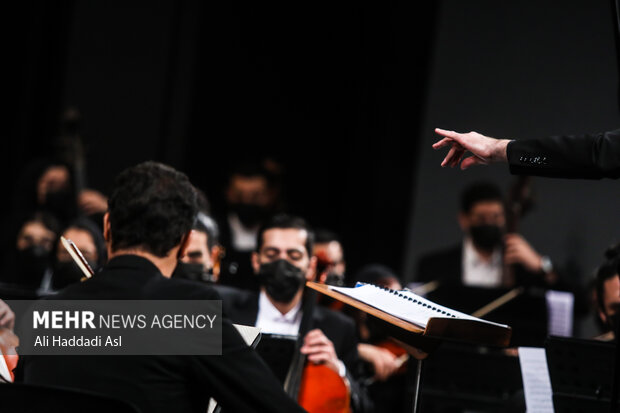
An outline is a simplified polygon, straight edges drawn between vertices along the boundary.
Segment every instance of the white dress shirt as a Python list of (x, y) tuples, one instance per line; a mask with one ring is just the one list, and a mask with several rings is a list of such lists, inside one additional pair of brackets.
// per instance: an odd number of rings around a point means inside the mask
[(462, 280), (463, 284), (467, 286), (490, 288), (500, 287), (502, 284), (502, 274), (503, 270), (502, 259), (502, 253), (501, 248), (496, 248), (493, 252), (490, 261), (483, 260), (473, 246), (471, 239), (466, 238), (463, 243)]
[(297, 335), (299, 331), (302, 316), (301, 305), (301, 299), (287, 314), (282, 314), (271, 302), (264, 291), (261, 291), (259, 296), (258, 315), (257, 313), (256, 327), (259, 327), (263, 333), (286, 335)]
[(241, 222), (236, 214), (230, 213), (228, 216), (228, 221), (231, 231), (231, 240), (234, 249), (238, 251), (252, 251), (256, 248), (257, 238), (259, 227), (258, 225), (251, 228), (246, 228)]

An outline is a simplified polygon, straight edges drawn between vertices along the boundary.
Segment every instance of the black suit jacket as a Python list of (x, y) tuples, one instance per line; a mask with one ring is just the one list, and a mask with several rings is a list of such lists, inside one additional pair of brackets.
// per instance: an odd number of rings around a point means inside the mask
[(538, 139), (514, 140), (507, 145), (507, 156), (511, 173), (516, 174), (568, 178), (581, 178), (592, 179), (609, 178), (618, 179), (620, 175), (620, 129), (593, 135), (567, 136), (555, 136)]
[(416, 281), (421, 282), (428, 282), (436, 280), (440, 281), (444, 285), (462, 285), (462, 243), (452, 247), (425, 255), (419, 259), (417, 272)]
[[(328, 339), (332, 341), (338, 358), (343, 361), (347, 369), (347, 375), (351, 386), (352, 406), (355, 412), (371, 411), (370, 402), (365, 391), (359, 384), (351, 373), (358, 370), (360, 362), (357, 351), (357, 337), (353, 320), (346, 316), (316, 304), (313, 311), (310, 329), (319, 328)], [(222, 297), (224, 313), (235, 323), (247, 325), (255, 325), (257, 320), (259, 301), (259, 294), (251, 291), (246, 291), (224, 286), (215, 287)]]
[[(222, 356), (33, 356), (20, 358), (24, 381), (28, 383), (60, 386), (88, 390), (119, 398), (133, 403), (143, 412), (206, 412), (209, 397), (213, 397), (229, 412), (295, 412), (303, 410), (284, 393), (279, 382), (256, 353), (247, 346), (229, 321), (223, 319)], [(211, 288), (202, 284), (179, 279), (167, 279), (149, 260), (136, 256), (127, 255), (112, 259), (103, 271), (88, 281), (70, 286), (58, 294), (54, 299), (168, 299), (217, 300), (220, 296)]]
[[(418, 265), (416, 281), (423, 282), (428, 282), (436, 280), (440, 281), (443, 287), (463, 286), (463, 270), (462, 266), (463, 254), (463, 245), (459, 244), (443, 250), (432, 252), (420, 258)], [(527, 286), (550, 287), (544, 284), (544, 278), (541, 274), (530, 272), (521, 266), (517, 266), (515, 273), (516, 281), (516, 285)], [(570, 288), (563, 283), (559, 283), (553, 287), (564, 290)]]

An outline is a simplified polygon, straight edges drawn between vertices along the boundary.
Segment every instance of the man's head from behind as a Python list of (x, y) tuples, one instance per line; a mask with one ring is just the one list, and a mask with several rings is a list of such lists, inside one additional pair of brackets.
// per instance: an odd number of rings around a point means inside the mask
[(112, 194), (109, 198), (105, 232), (110, 254), (120, 250), (132, 250), (145, 252), (160, 258), (167, 257), (173, 248), (181, 245), (191, 229), (197, 212), (196, 193), (186, 175), (160, 163), (149, 161), (127, 169), (117, 176)]
[(281, 214), (275, 216), (263, 225), (260, 229), (257, 236), (257, 250), (253, 253), (252, 260), (253, 269), (260, 278), (261, 285), (274, 300), (283, 303), (290, 302), (293, 298), (303, 287), (305, 280), (313, 280), (316, 264), (316, 258), (312, 256), (314, 236), (308, 225), (302, 218)]
[(472, 185), (465, 189), (461, 195), (461, 203), (458, 218), (460, 226), (464, 233), (470, 236), (474, 244), (479, 248), (485, 250), (492, 250), (501, 242), (506, 223), (504, 203), (503, 197), (501, 191), (496, 185), (486, 182), (480, 182)]

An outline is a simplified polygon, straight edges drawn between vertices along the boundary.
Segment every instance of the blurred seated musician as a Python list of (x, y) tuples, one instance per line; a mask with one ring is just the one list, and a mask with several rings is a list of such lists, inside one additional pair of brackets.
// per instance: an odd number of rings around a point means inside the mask
[(597, 311), (599, 317), (607, 331), (596, 339), (607, 341), (614, 339), (614, 332), (617, 331), (617, 323), (619, 322), (618, 309), (620, 305), (620, 244), (617, 244), (607, 250), (606, 255), (606, 260), (597, 270), (595, 283), (596, 285)]
[(344, 252), (342, 244), (338, 236), (334, 233), (325, 229), (317, 229), (315, 233), (315, 241), (313, 254), (317, 259), (317, 268), (318, 282), (330, 285), (341, 286), (345, 286), (345, 281), (346, 263), (344, 257)]
[(219, 223), (221, 234), (221, 243), (226, 252), (222, 265), (220, 283), (239, 288), (258, 291), (259, 287), (254, 276), (250, 265), (252, 252), (256, 249), (257, 234), (261, 226), (274, 212), (277, 206), (279, 193), (275, 175), (268, 170), (263, 163), (246, 163), (234, 166), (230, 173), (225, 195), (227, 207), (226, 215), (220, 218)]
[[(518, 285), (537, 285), (548, 287), (555, 285), (559, 279), (549, 257), (539, 254), (527, 241), (523, 236), (515, 233), (506, 233), (506, 220), (504, 200), (500, 189), (492, 183), (480, 182), (470, 186), (462, 193), (460, 211), (458, 215), (458, 222), (464, 235), (463, 241), (459, 245), (443, 250), (430, 253), (420, 258), (416, 280), (422, 282), (437, 280), (444, 285), (459, 285), (488, 288), (511, 287)], [(521, 266), (519, 271), (505, 271), (506, 267), (512, 265)]]
[[(317, 282), (324, 284), (336, 286), (345, 286), (345, 278), (346, 264), (344, 258), (344, 251), (341, 242), (335, 233), (325, 229), (317, 229), (315, 232), (315, 241), (313, 254), (317, 260), (316, 272), (317, 276)], [(318, 294), (318, 303), (335, 311), (341, 311), (344, 306), (342, 302), (331, 298), (322, 294)]]
[(63, 162), (45, 161), (39, 161), (32, 164), (30, 173), (39, 173), (36, 183), (36, 208), (44, 210), (53, 215), (65, 225), (82, 213), (93, 218), (98, 226), (102, 225), (99, 221), (107, 209), (107, 197), (94, 189), (86, 189), (78, 188), (79, 194), (75, 187), (75, 179), (71, 168)]
[[(133, 404), (142, 412), (206, 412), (210, 396), (215, 398), (226, 412), (297, 412), (303, 411), (283, 391), (278, 381), (252, 349), (248, 347), (228, 319), (222, 319), (222, 354), (210, 356), (139, 355), (133, 356), (22, 356), (18, 368), (25, 384), (48, 385), (85, 390), (120, 399)], [(100, 273), (86, 281), (70, 285), (51, 298), (61, 300), (219, 300), (219, 295), (209, 286), (170, 277), (180, 257), (186, 253), (189, 234), (197, 212), (196, 195), (193, 187), (186, 176), (170, 167), (156, 162), (146, 162), (125, 170), (115, 179), (115, 186), (109, 201), (109, 209), (104, 218), (104, 233), (109, 260)]]
[(218, 230), (216, 222), (210, 217), (202, 212), (198, 212), (196, 219), (189, 237), (189, 243), (187, 253), (180, 260), (172, 276), (174, 278), (182, 278), (190, 280), (211, 283), (217, 283), (219, 274), (219, 262), (220, 248), (218, 242)]
[(59, 229), (58, 221), (51, 215), (45, 212), (36, 212), (25, 219), (19, 228), (13, 248), (6, 252), (5, 265), (1, 275), (2, 281), (30, 290), (39, 290), (44, 279), (51, 277), (52, 253)]
[[(102, 233), (98, 226), (88, 218), (83, 217), (75, 220), (62, 232), (62, 236), (74, 242), (90, 266), (96, 273), (106, 263), (107, 257), (104, 238)], [(51, 279), (51, 285), (44, 284), (43, 289), (59, 290), (70, 284), (78, 282), (83, 279), (85, 275), (59, 241), (57, 241), (55, 249), (55, 261), (53, 267), (53, 273)]]
[(37, 201), (41, 208), (43, 208), (56, 216), (63, 224), (67, 224), (71, 220), (76, 218), (79, 213), (83, 214), (92, 218), (99, 227), (103, 224), (100, 221), (107, 209), (107, 197), (98, 191), (93, 189), (85, 189), (79, 188), (76, 192), (74, 181), (75, 179), (70, 167), (62, 163), (51, 163), (43, 172), (37, 182)]
[[(330, 369), (335, 377), (340, 377), (350, 388), (352, 409), (356, 412), (370, 411), (369, 401), (353, 375), (358, 365), (357, 342), (354, 323), (348, 317), (312, 303), (314, 299), (304, 299), (304, 292), (313, 292), (304, 288), (305, 282), (315, 278), (316, 258), (312, 256), (314, 235), (304, 220), (300, 218), (281, 214), (273, 217), (262, 226), (258, 233), (256, 250), (252, 255), (252, 266), (260, 284), (260, 293), (238, 290), (222, 293), (225, 312), (233, 322), (260, 327), (263, 333), (282, 335), (299, 335), (299, 340), (303, 340), (300, 351), (307, 359), (308, 363), (321, 364)], [(309, 320), (307, 331), (299, 331), (303, 320)]]

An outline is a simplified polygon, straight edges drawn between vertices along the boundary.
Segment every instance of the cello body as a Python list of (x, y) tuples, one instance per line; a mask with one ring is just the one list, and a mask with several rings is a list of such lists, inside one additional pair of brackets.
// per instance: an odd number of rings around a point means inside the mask
[(298, 395), (298, 403), (310, 413), (350, 413), (350, 389), (344, 379), (331, 369), (325, 365), (320, 364), (306, 363), (302, 374), (301, 383)]

